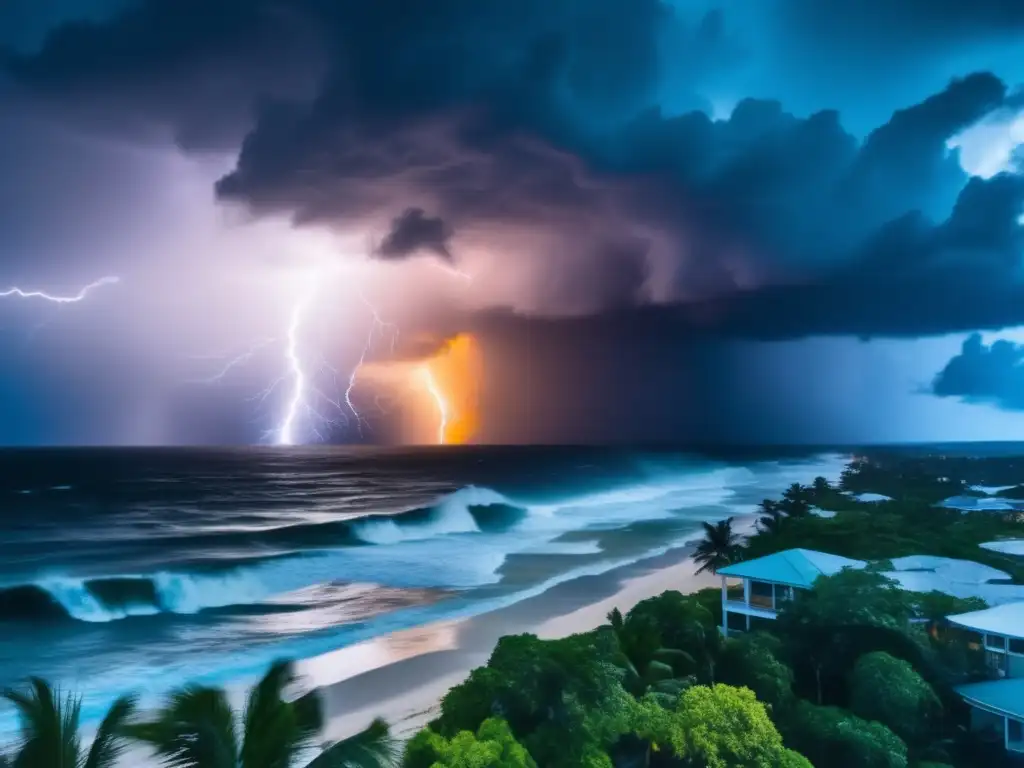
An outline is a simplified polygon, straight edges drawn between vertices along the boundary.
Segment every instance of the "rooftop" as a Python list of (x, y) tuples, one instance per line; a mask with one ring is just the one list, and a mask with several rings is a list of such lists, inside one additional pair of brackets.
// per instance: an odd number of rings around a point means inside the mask
[[(987, 609), (954, 615), (947, 617), (951, 623), (980, 632), (984, 632), (1024, 639), (1024, 601), (1001, 604)], [(1024, 706), (1024, 689), (1021, 693), (1021, 706)]]
[(1024, 719), (1024, 678), (1013, 678), (1001, 680), (973, 683), (956, 687), (957, 692), (970, 704), (998, 714), (1008, 715), (1020, 719)]
[(801, 588), (810, 588), (820, 575), (832, 575), (847, 567), (862, 569), (866, 564), (864, 561), (851, 559), (831, 554), (805, 549), (790, 549), (752, 560), (734, 564), (718, 570), (719, 575), (752, 579), (771, 582)]
[(1024, 556), (1024, 539), (1009, 539), (983, 543), (979, 546), (985, 549), (1006, 554)]

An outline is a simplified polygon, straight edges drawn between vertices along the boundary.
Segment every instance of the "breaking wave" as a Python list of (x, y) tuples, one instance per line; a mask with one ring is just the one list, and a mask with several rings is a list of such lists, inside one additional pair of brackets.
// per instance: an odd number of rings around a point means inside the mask
[[(0, 621), (78, 620), (88, 622), (106, 622), (136, 616), (149, 616), (163, 613), (194, 614), (204, 610), (257, 604), (280, 592), (305, 585), (301, 570), (290, 564), (283, 573), (268, 573), (271, 562), (283, 559), (279, 556), (242, 559), (243, 567), (237, 562), (222, 562), (220, 572), (161, 572), (145, 575), (118, 575), (89, 578), (54, 577), (0, 588)], [(491, 489), (469, 486), (442, 497), (433, 505), (390, 515), (370, 515), (348, 520), (271, 529), (263, 532), (268, 538), (275, 534), (287, 540), (301, 536), (307, 544), (317, 540), (327, 551), (341, 546), (378, 546), (425, 540), (452, 534), (481, 532), (496, 533), (511, 529), (525, 518), (528, 512)], [(292, 560), (318, 553), (308, 549), (296, 552)]]

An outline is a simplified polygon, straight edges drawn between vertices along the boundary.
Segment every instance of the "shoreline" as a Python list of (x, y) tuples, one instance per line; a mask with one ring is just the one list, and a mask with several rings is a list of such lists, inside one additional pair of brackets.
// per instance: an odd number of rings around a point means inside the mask
[[(376, 716), (386, 719), (396, 737), (407, 739), (438, 715), (441, 698), (454, 686), (462, 682), (474, 668), (485, 665), (498, 639), (504, 635), (529, 633), (548, 640), (590, 630), (606, 622), (606, 614), (617, 606), (624, 614), (640, 601), (674, 589), (686, 594), (721, 584), (712, 574), (694, 575), (697, 567), (692, 558), (697, 538), (666, 551), (595, 575), (585, 575), (558, 584), (539, 594), (509, 606), (467, 618), (424, 625), (355, 645), (298, 663), (300, 672), (315, 682), (339, 667), (369, 662), (374, 665), (335, 682), (315, 686), (323, 698), (327, 723), (323, 735), (332, 740), (348, 737), (366, 727)], [(753, 530), (756, 515), (744, 515), (733, 518), (736, 531), (743, 537)]]

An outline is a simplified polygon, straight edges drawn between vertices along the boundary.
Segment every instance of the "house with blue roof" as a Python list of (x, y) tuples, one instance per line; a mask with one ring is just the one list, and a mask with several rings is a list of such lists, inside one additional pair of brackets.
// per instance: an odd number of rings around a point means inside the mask
[(971, 708), (971, 726), (977, 730), (992, 729), (1002, 735), (1005, 748), (1010, 752), (1024, 756), (1024, 602), (1016, 602), (947, 617), (949, 623), (968, 633), (968, 642), (984, 649), (987, 665), (997, 679), (959, 686), (956, 690)]
[[(717, 573), (722, 577), (722, 608), (723, 612), (722, 633), (728, 637), (729, 631), (750, 631), (752, 620), (768, 619), (774, 620), (785, 601), (793, 599), (796, 590), (809, 590), (820, 575), (832, 575), (845, 568), (865, 568), (867, 562), (807, 549), (790, 549), (718, 569)], [(728, 579), (742, 579), (742, 599), (731, 599), (728, 588)]]

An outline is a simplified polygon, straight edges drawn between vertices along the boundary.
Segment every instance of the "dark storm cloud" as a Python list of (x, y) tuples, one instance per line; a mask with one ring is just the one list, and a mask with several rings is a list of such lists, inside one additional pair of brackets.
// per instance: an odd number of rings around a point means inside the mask
[(963, 344), (960, 354), (952, 358), (935, 378), (931, 392), (942, 397), (957, 397), (969, 401), (990, 403), (1009, 410), (1024, 410), (1024, 346), (1005, 340), (997, 340), (987, 347), (979, 334), (972, 334)]
[[(1019, 176), (968, 181), (946, 143), (973, 123), (1009, 103), (1004, 83), (991, 74), (973, 74), (898, 112), (860, 141), (844, 128), (841, 113), (825, 109), (800, 118), (772, 99), (743, 99), (727, 120), (712, 120), (703, 112), (668, 115), (656, 106), (665, 82), (678, 82), (688, 40), (709, 59), (737, 56), (726, 30), (732, 10), (682, 18), (657, 0), (455, 1), (432, 3), (305, 0), (287, 4), (219, 0), (188, 24), (178, 2), (156, 0), (116, 24), (59, 32), (38, 57), (16, 60), (14, 72), (38, 93), (131, 95), (133, 107), (174, 123), (178, 136), (204, 136), (222, 122), (243, 125), (241, 102), (261, 101), (257, 122), (242, 144), (235, 169), (217, 184), (218, 196), (260, 214), (288, 214), (300, 223), (357, 228), (361, 222), (397, 222), (378, 255), (395, 259), (423, 249), (448, 259), (462, 236), (485, 240), (511, 259), (535, 259), (544, 269), (535, 303), (542, 314), (602, 313), (594, 327), (613, 322), (637, 328), (775, 338), (825, 333), (875, 335), (938, 332), (1024, 322), (1024, 302), (1012, 266), (1020, 235), (1015, 222), (1022, 206)], [(923, 24), (921, 36), (954, 34), (957, 28), (993, 35), (1020, 19), (994, 4), (952, 5), (897, 4), (899, 8), (872, 2), (878, 19), (904, 25)], [(315, 98), (259, 99), (277, 94), (274, 77), (319, 72), (306, 49), (330, 55)], [(189, 98), (203, 72), (216, 73), (239, 95), (206, 115), (203, 97)], [(845, 22), (853, 3), (820, 4), (821, 28)], [(785, 19), (802, 7), (802, 0), (788, 0)], [(131, 91), (142, 83), (156, 84), (143, 96)]]
[(449, 263), (454, 261), (449, 245), (451, 233), (444, 221), (440, 218), (428, 216), (421, 208), (409, 208), (393, 220), (390, 230), (375, 251), (376, 257), (387, 260), (399, 260), (423, 253), (429, 253)]
[(35, 96), (44, 97), (36, 106), (58, 106), (65, 114), (69, 109), (86, 124), (115, 133), (161, 138), (168, 132), (183, 148), (201, 150), (234, 147), (255, 118), (255, 104), (278, 97), (312, 96), (325, 62), (326, 43), (313, 18), (284, 2), (253, 0), (150, 0), (131, 4), (126, 11), (106, 21), (72, 21), (55, 27), (37, 54), (9, 53), (6, 57), (8, 71)]

